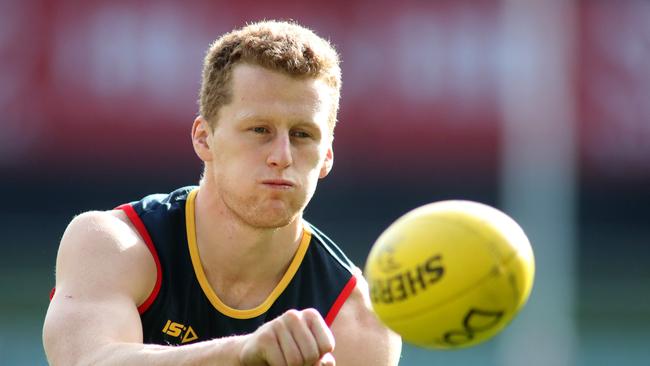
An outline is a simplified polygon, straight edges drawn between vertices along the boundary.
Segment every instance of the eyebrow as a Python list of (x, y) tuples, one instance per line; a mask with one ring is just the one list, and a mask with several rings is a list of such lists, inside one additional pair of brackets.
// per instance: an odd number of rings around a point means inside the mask
[[(258, 113), (254, 112), (247, 111), (243, 111), (238, 113), (235, 117), (237, 121), (241, 122), (256, 121), (270, 121), (274, 119), (273, 117)], [(319, 125), (315, 122), (310, 120), (299, 119), (291, 120), (292, 124), (300, 126), (306, 126), (314, 128), (319, 129)]]

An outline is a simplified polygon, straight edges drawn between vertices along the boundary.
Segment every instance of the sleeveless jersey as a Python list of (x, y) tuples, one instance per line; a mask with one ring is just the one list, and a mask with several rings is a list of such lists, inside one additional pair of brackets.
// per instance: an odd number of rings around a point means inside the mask
[(176, 345), (229, 336), (251, 333), (264, 323), (273, 319), (290, 309), (316, 308), (329, 326), (355, 286), (356, 280), (352, 273), (352, 263), (333, 242), (312, 225), (304, 221), (302, 238), (297, 251), (284, 276), (264, 302), (255, 308), (242, 310), (232, 308), (223, 303), (210, 286), (202, 267), (196, 242), (194, 211), (194, 202), (198, 187), (185, 187), (168, 194), (150, 195), (139, 201), (119, 206), (127, 215), (136, 228), (151, 252), (157, 266), (157, 279), (153, 291), (144, 303), (138, 307), (140, 313), (143, 331), (143, 342), (153, 344)]

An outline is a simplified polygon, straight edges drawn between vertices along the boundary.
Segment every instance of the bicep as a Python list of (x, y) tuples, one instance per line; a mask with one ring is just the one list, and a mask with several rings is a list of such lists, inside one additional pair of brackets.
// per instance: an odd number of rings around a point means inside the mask
[(125, 223), (106, 213), (89, 213), (77, 218), (70, 224), (61, 242), (57, 258), (56, 279), (56, 291), (48, 309), (43, 330), (44, 346), (50, 362), (57, 364), (72, 364), (88, 357), (105, 345), (112, 342), (142, 342), (142, 331), (137, 306), (139, 299), (144, 297), (151, 281), (146, 274), (150, 272), (152, 264), (148, 262), (146, 248), (138, 242), (138, 238)]
[(344, 366), (369, 364), (367, 365), (393, 366), (398, 364), (401, 352), (401, 338), (387, 328), (379, 321), (370, 308), (370, 303), (367, 291), (367, 284), (359, 272), (357, 286), (340, 311), (331, 328), (334, 334), (336, 343), (334, 353), (337, 364)]
[(55, 296), (49, 306), (43, 331), (44, 346), (49, 359), (52, 364), (73, 364), (77, 361), (88, 357), (105, 345), (112, 342), (142, 342), (142, 334), (138, 312), (130, 300), (123, 297), (116, 297), (112, 299), (95, 300), (91, 298), (81, 299), (66, 294), (62, 288), (59, 294)]

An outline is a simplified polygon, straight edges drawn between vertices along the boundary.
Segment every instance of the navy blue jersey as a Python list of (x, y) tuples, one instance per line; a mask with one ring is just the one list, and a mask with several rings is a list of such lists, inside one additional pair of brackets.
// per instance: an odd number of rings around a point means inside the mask
[(209, 284), (202, 267), (196, 243), (194, 212), (194, 202), (198, 187), (185, 187), (168, 194), (150, 195), (139, 201), (117, 207), (125, 212), (140, 234), (153, 255), (157, 269), (157, 279), (153, 292), (139, 308), (143, 330), (143, 343), (170, 345), (176, 345), (253, 332), (264, 323), (273, 319), (290, 309), (316, 308), (330, 326), (341, 307), (355, 286), (356, 280), (351, 271), (353, 265), (335, 244), (313, 226), (305, 222), (302, 238), (297, 251), (286, 273), (266, 300), (255, 308), (242, 310), (229, 307), (221, 301)]

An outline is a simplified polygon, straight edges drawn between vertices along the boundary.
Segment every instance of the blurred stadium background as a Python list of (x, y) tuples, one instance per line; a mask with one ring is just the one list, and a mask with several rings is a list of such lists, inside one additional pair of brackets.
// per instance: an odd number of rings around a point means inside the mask
[(344, 75), (343, 98), (335, 144), (336, 160), (334, 172), (322, 184), (305, 216), (328, 232), (361, 267), (374, 240), (391, 221), (410, 209), (431, 201), (453, 198), (478, 200), (499, 207), (519, 221), (529, 235), (537, 256), (537, 281), (528, 305), (505, 332), (480, 347), (454, 352), (428, 351), (405, 346), (402, 365), (647, 365), (650, 358), (650, 105), (650, 2), (642, 0), (434, 1), (332, 1), (313, 3), (297, 1), (144, 1), (0, 0), (0, 187), (3, 202), (0, 217), (0, 365), (45, 365), (40, 333), (50, 291), (58, 242), (69, 219), (84, 210), (109, 208), (153, 192), (165, 192), (197, 181), (201, 167), (190, 146), (189, 129), (195, 113), (202, 57), (211, 39), (248, 21), (266, 18), (294, 19), (332, 40), (342, 54)]

